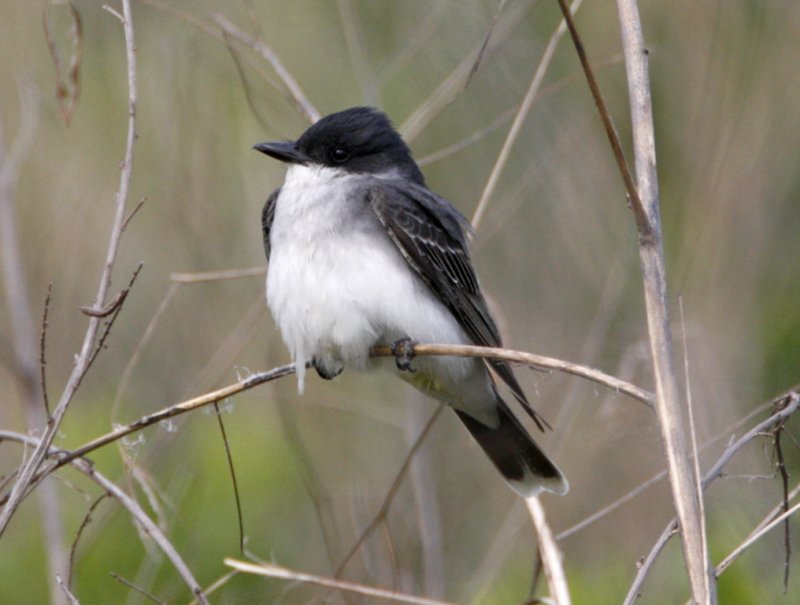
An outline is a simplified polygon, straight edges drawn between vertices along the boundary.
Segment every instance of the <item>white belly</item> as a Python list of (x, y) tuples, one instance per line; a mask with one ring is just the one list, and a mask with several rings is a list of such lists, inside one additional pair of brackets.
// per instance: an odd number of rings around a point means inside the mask
[[(334, 177), (325, 173), (330, 171), (293, 166), (279, 197), (271, 230), (271, 254), (267, 279), (267, 301), (285, 342), (296, 362), (301, 378), (303, 365), (312, 358), (333, 358), (349, 366), (362, 367), (366, 364), (370, 347), (378, 343), (387, 344), (404, 336), (427, 342), (461, 343), (467, 340), (455, 319), (408, 266), (370, 208), (363, 204), (321, 194), (347, 187), (346, 179), (358, 179), (358, 176), (338, 177), (337, 189), (326, 187)], [(455, 373), (467, 372), (469, 364), (456, 362)]]

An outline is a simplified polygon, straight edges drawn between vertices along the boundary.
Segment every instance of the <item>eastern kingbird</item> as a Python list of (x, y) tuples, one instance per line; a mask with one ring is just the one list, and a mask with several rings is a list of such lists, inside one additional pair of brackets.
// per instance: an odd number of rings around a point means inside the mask
[[(302, 393), (306, 363), (310, 362), (322, 378), (332, 379), (346, 367), (365, 368), (373, 345), (393, 343), (402, 352), (410, 341), (502, 347), (499, 331), (488, 310), (469, 257), (467, 238), (469, 223), (449, 202), (430, 191), (408, 148), (387, 117), (376, 109), (358, 106), (320, 119), (295, 141), (259, 143), (254, 148), (289, 165), (283, 185), (269, 196), (262, 213), (263, 240), (268, 263), (267, 303), (296, 364), (299, 389)], [(501, 379), (541, 430), (543, 423), (528, 402), (509, 365), (501, 361), (449, 356), (417, 358), (412, 369), (409, 358), (399, 355), (393, 367), (401, 377), (426, 394), (454, 408), (461, 421), (515, 491), (526, 498), (544, 490), (565, 495), (569, 485), (561, 472), (528, 434), (496, 390), (495, 376)]]

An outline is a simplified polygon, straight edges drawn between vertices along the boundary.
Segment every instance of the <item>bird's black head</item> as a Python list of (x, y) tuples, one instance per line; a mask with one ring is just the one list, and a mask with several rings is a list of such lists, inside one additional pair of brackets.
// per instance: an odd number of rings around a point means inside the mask
[(404, 177), (423, 184), (423, 177), (412, 157), (409, 149), (385, 114), (373, 108), (365, 107), (355, 107), (323, 117), (302, 134), (296, 141), (260, 143), (253, 148), (284, 162), (307, 165), (312, 164), (336, 168), (355, 173), (377, 174), (395, 171)]

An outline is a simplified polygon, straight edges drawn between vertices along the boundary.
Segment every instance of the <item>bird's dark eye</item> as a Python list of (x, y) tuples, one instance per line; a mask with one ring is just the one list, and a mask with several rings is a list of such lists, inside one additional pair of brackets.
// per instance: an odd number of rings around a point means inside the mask
[(331, 153), (331, 157), (334, 161), (338, 163), (342, 163), (349, 159), (350, 155), (349, 151), (345, 148), (341, 147), (338, 147), (333, 149)]

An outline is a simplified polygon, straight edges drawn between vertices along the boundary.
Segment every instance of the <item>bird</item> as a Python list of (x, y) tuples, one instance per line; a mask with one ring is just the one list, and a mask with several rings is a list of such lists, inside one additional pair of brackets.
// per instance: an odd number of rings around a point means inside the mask
[[(303, 391), (307, 364), (325, 379), (333, 379), (345, 368), (362, 369), (382, 364), (420, 391), (451, 408), (512, 489), (525, 499), (545, 491), (561, 495), (568, 493), (568, 480), (530, 435), (498, 391), (498, 381), (505, 384), (521, 407), (543, 431), (545, 423), (531, 406), (508, 363), (498, 360), (450, 356), (413, 356), (414, 343), (462, 344), (501, 348), (502, 341), (479, 284), (468, 249), (470, 223), (451, 203), (430, 190), (407, 145), (383, 111), (369, 107), (354, 107), (322, 117), (296, 139), (255, 144), (254, 149), (288, 165), (283, 184), (269, 196), (262, 210), (263, 243), (268, 263), (266, 283), (266, 301), (296, 367), (299, 393)], [(371, 347), (391, 343), (396, 361), (370, 359)]]

